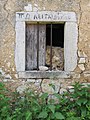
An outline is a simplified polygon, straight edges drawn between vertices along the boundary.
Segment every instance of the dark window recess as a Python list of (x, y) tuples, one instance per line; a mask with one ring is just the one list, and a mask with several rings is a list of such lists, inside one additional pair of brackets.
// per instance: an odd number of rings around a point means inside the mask
[[(52, 24), (52, 26), (51, 28), (51, 24), (47, 24), (46, 27), (46, 67), (47, 65), (50, 69), (51, 70), (64, 70), (64, 24)], [(51, 36), (51, 31), (52, 33), (52, 39)], [(52, 40), (52, 46), (51, 43), (51, 38)], [(52, 28), (52, 30), (50, 29)]]
[[(63, 48), (64, 46), (64, 24), (52, 24), (52, 45), (52, 46), (56, 47), (54, 46), (59, 47)], [(51, 37), (50, 39), (51, 31), (51, 25), (49, 24), (47, 24), (46, 27), (46, 45), (50, 45), (50, 41)]]

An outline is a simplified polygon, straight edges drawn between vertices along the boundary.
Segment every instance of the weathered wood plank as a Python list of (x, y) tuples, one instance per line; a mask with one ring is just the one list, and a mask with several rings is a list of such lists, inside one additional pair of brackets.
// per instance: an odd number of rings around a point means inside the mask
[(34, 38), (32, 42), (34, 43), (32, 43), (33, 47), (33, 54), (32, 52), (33, 56), (33, 69), (37, 69), (37, 25), (33, 25), (34, 29), (33, 38)]
[[(26, 31), (26, 70), (32, 70), (37, 68), (37, 23), (36, 25), (34, 24), (35, 25), (27, 24)], [(44, 65), (45, 65), (45, 57), (46, 43), (46, 25), (39, 25), (39, 66)]]
[(39, 66), (41, 66), (45, 65), (45, 58), (46, 54), (45, 56), (46, 48), (46, 25), (39, 25)]
[(35, 68), (36, 68), (37, 65), (36, 62), (37, 64), (36, 60), (37, 56), (36, 51), (36, 47), (35, 49), (37, 42), (37, 37), (36, 33), (37, 33), (36, 25), (32, 25), (28, 24), (26, 30), (26, 70), (31, 70)]

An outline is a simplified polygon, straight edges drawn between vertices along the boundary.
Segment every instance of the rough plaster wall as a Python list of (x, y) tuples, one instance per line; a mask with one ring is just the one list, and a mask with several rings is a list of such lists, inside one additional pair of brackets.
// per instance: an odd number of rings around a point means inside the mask
[(90, 0), (84, 0), (86, 1), (82, 0), (81, 1), (81, 10), (80, 8), (81, 12), (81, 15), (79, 25), (79, 40), (78, 47), (80, 51), (81, 55), (82, 56), (83, 56), (83, 52), (87, 55), (85, 67), (86, 67), (86, 70), (90, 70)]
[[(32, 4), (33, 8), (33, 9), (38, 6), (39, 11), (43, 10), (64, 11), (72, 11), (76, 12), (77, 16), (79, 32), (78, 49), (79, 49), (78, 53), (79, 59), (82, 58), (83, 58), (86, 60), (86, 64), (84, 61), (80, 62), (84, 64), (80, 64), (75, 71), (80, 73), (79, 76), (79, 78), (72, 79), (66, 81), (67, 82), (67, 84), (71, 83), (70, 80), (75, 81), (76, 79), (80, 79), (80, 75), (81, 77), (81, 79), (86, 81), (90, 82), (89, 78), (90, 76), (90, 38), (90, 0), (57, 0), (57, 3), (56, 0), (0, 0), (0, 68), (2, 68), (6, 75), (11, 75), (5, 77), (8, 78), (13, 77), (11, 78), (15, 80), (17, 79), (17, 75), (15, 69), (14, 53), (15, 51), (15, 13), (19, 11), (24, 11), (24, 6), (28, 5), (28, 3)], [(47, 80), (43, 80), (38, 81), (38, 82), (34, 80), (30, 80), (29, 82), (34, 81), (32, 83), (40, 88), (41, 83), (43, 83), (43, 90), (45, 83), (48, 87), (47, 83), (48, 84)], [(23, 86), (25, 82), (25, 81), (21, 83), (20, 80), (18, 85), (22, 84)], [(81, 72), (85, 70), (89, 71), (84, 74)], [(12, 86), (16, 84), (17, 85), (16, 83), (11, 82), (9, 83), (13, 84)], [(64, 86), (65, 85), (65, 81), (62, 82), (64, 82)], [(84, 76), (86, 77), (84, 80)], [(57, 83), (55, 84), (58, 84), (58, 80)], [(33, 86), (32, 84), (31, 86)], [(36, 86), (35, 88), (37, 88)]]
[(27, 5), (29, 4), (27, 3), (31, 3), (33, 6), (34, 7), (35, 7), (37, 3), (39, 10), (53, 10), (58, 11), (56, 10), (60, 11), (61, 10), (66, 11), (64, 10), (70, 11), (74, 11), (79, 12), (80, 7), (79, 6), (79, 2), (78, 0), (72, 1), (74, 0), (57, 0), (57, 2), (54, 0), (44, 0), (46, 1), (40, 0), (11, 0), (13, 1), (9, 0), (0, 0), (0, 10), (1, 8), (0, 13), (0, 48), (1, 52), (0, 57), (1, 58), (0, 61), (0, 67), (4, 69), (4, 72), (5, 70), (8, 74), (8, 72), (12, 74), (16, 72), (14, 72), (15, 70), (14, 58), (15, 42), (15, 13), (18, 11), (22, 11), (24, 10), (24, 6)]

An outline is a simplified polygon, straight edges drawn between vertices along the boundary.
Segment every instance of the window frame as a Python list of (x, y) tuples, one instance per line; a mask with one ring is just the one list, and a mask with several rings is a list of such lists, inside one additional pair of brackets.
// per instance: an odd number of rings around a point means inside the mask
[[(26, 37), (25, 33), (26, 29), (26, 23), (29, 22), (31, 23), (36, 22), (42, 22), (40, 23), (47, 22), (54, 22), (58, 24), (63, 22), (65, 23), (64, 32), (64, 71), (59, 71), (62, 72), (69, 72), (74, 71), (75, 67), (76, 69), (77, 63), (77, 49), (78, 33), (78, 28), (77, 24), (76, 15), (74, 12), (62, 12), (46, 11), (43, 11), (39, 12), (17, 12), (16, 15), (16, 24), (15, 28), (16, 32), (16, 41), (15, 56), (15, 60), (16, 70), (19, 74), (24, 73), (24, 75), (26, 71), (25, 68), (25, 63), (26, 65), (25, 60), (26, 62), (25, 56), (25, 52), (26, 50), (25, 45), (26, 40), (25, 35)], [(32, 17), (35, 13), (35, 15), (40, 14), (46, 14), (46, 13), (50, 15), (51, 15), (55, 14), (53, 15), (61, 14), (59, 15), (63, 16), (58, 19), (50, 18), (51, 19), (44, 18), (46, 19), (40, 19), (40, 18), (36, 20), (33, 18)], [(28, 74), (29, 72), (33, 73), (33, 71), (29, 71)], [(31, 14), (31, 18), (29, 18), (30, 16)], [(50, 73), (53, 72), (52, 70)], [(55, 72), (56, 74), (56, 71)], [(21, 75), (20, 76), (21, 78)]]

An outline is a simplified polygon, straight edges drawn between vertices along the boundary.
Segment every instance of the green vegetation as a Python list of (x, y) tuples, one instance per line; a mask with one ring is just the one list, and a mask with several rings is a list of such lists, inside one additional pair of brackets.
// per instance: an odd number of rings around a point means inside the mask
[(78, 83), (75, 83), (75, 85), (73, 85), (73, 89), (69, 91), (70, 90), (66, 90), (68, 91), (62, 94), (58, 94), (58, 93), (53, 94), (51, 98), (49, 97), (48, 93), (38, 94), (34, 93), (36, 92), (30, 92), (32, 91), (28, 90), (22, 95), (21, 95), (17, 93), (13, 93), (12, 97), (8, 96), (7, 95), (8, 91), (5, 88), (3, 84), (4, 83), (0, 83), (0, 120), (90, 120), (90, 86), (85, 87)]

